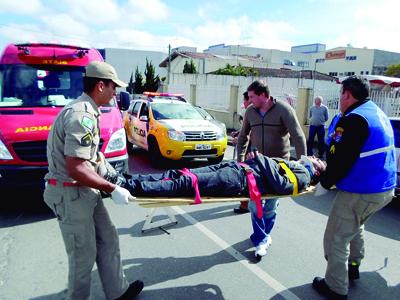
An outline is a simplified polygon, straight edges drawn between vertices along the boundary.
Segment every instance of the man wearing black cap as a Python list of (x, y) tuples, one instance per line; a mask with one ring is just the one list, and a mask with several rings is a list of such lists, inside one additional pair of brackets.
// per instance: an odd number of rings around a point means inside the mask
[(100, 111), (99, 107), (109, 102), (115, 94), (116, 87), (127, 87), (125, 83), (118, 79), (115, 69), (106, 62), (91, 62), (87, 67), (84, 82), (84, 93), (77, 99), (68, 104), (58, 115), (52, 126), (48, 139), (47, 148), (48, 167), (49, 171), (45, 176), (46, 186), (44, 193), (44, 200), (56, 215), (58, 219), (68, 257), (69, 267), (68, 292), (67, 299), (89, 299), (90, 293), (91, 271), (96, 262), (105, 294), (107, 299), (132, 299), (141, 292), (144, 284), (140, 281), (136, 281), (129, 285), (123, 271), (120, 258), (119, 241), (117, 232), (103, 203), (100, 191), (108, 192), (116, 204), (128, 204), (129, 192), (99, 176), (95, 170), (99, 163), (98, 154), (100, 137), (99, 126)]

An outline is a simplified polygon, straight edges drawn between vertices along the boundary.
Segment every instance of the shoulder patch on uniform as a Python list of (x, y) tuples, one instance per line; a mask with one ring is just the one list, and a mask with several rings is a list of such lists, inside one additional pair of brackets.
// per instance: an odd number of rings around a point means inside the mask
[(83, 146), (87, 146), (91, 145), (92, 139), (92, 137), (90, 133), (88, 133), (82, 137), (81, 140), (81, 145)]
[(81, 122), (81, 123), (83, 126), (91, 131), (92, 131), (94, 122), (92, 119), (86, 116), (83, 116)]
[(334, 135), (333, 133), (332, 139), (336, 141), (337, 142), (339, 142), (341, 140), (344, 130), (342, 127), (337, 127), (335, 130)]

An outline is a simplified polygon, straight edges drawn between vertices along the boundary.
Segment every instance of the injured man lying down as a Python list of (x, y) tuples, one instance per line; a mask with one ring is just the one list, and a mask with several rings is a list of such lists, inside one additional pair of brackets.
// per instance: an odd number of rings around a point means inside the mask
[(256, 190), (261, 195), (271, 194), (276, 195), (294, 195), (303, 191), (310, 185), (317, 182), (319, 174), (325, 170), (326, 163), (313, 156), (302, 156), (300, 160), (294, 161), (289, 161), (278, 158), (270, 158), (255, 151), (248, 154), (244, 163), (239, 163), (234, 160), (224, 162), (214, 165), (198, 168), (178, 170), (169, 170), (163, 173), (159, 173), (143, 175), (139, 174), (130, 175), (126, 174), (121, 175), (114, 170), (112, 166), (107, 163), (103, 156), (99, 158), (100, 162), (97, 169), (98, 174), (110, 181), (127, 189), (135, 197), (198, 197), (202, 196), (215, 197), (246, 197)]

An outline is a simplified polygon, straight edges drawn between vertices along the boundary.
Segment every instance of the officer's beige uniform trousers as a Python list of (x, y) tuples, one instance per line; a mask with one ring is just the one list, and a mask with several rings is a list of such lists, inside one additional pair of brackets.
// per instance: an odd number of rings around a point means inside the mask
[(47, 184), (44, 194), (44, 200), (57, 216), (64, 241), (69, 262), (68, 299), (89, 299), (90, 294), (91, 272), (95, 262), (96, 262), (105, 293), (107, 299), (115, 299), (122, 295), (127, 289), (129, 285), (124, 275), (120, 259), (119, 244), (118, 234), (115, 227), (112, 223), (105, 207), (99, 191), (86, 187), (64, 187), (62, 183), (57, 183), (56, 186)]
[(348, 262), (355, 262), (359, 265), (364, 256), (364, 225), (370, 216), (388, 204), (393, 198), (393, 190), (381, 193), (367, 194), (361, 194), (351, 193), (339, 190), (334, 200), (333, 205), (328, 221), (324, 237), (324, 249), (325, 257), (328, 262), (325, 277), (325, 281), (330, 288), (337, 293), (344, 295), (348, 294)]

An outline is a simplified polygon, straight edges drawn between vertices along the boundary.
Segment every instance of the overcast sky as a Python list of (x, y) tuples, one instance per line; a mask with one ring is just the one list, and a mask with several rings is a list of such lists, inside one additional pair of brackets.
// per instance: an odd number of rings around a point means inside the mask
[(126, 48), (167, 52), (169, 43), (172, 47), (183, 46), (194, 46), (200, 52), (212, 45), (224, 43), (290, 51), (291, 46), (315, 43), (326, 43), (328, 49), (349, 44), (355, 47), (365, 47), (400, 52), (400, 26), (398, 22), (400, 7), (400, 0), (278, 0), (245, 1), (241, 0), (211, 1), (123, 0), (0, 0), (0, 48), (11, 42), (44, 41), (54, 41), (84, 46)]

